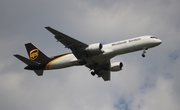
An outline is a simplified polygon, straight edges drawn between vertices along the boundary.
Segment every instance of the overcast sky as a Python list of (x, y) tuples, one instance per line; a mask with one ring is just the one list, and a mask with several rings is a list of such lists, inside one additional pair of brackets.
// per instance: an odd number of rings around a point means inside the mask
[[(0, 3), (0, 85), (0, 110), (180, 110), (180, 56), (180, 0), (135, 0), (132, 2), (128, 0), (49, 0), (1, 0)], [(22, 69), (27, 66), (14, 57), (13, 54), (20, 54), (28, 58), (24, 45), (26, 43), (31, 42), (46, 54), (50, 56), (66, 53), (71, 51), (64, 48), (64, 46), (56, 41), (51, 33), (43, 27), (50, 26), (66, 34), (88, 44), (97, 43), (103, 43), (103, 44), (126, 39), (136, 37), (143, 35), (154, 35), (163, 41), (160, 46), (148, 50), (145, 58), (141, 57), (142, 51), (118, 56), (112, 59), (111, 62), (121, 61), (125, 64), (122, 71), (111, 74), (111, 82), (105, 82), (100, 78), (91, 75), (88, 68), (82, 67), (73, 67), (65, 69), (49, 71), (45, 71), (43, 77), (39, 77), (33, 72)]]

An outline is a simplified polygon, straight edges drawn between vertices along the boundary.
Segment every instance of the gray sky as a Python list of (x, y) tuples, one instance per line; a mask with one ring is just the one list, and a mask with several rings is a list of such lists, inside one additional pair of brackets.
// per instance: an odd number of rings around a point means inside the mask
[[(72, 1), (68, 0), (30, 0), (1, 0), (0, 3), (0, 63), (0, 110), (30, 110), (34, 109), (51, 110), (70, 110), (74, 109), (79, 110), (161, 110), (180, 110), (180, 92), (180, 67), (180, 47), (180, 0), (153, 0), (149, 1), (141, 0), (136, 0), (132, 2), (128, 0), (76, 0)], [(124, 68), (121, 72), (112, 73), (110, 82), (105, 82), (101, 79), (92, 76), (87, 68), (83, 67), (73, 67), (65, 69), (49, 71), (45, 71), (43, 77), (38, 77), (31, 71), (23, 70), (25, 65), (13, 56), (13, 54), (20, 54), (27, 57), (27, 53), (24, 47), (25, 43), (31, 42), (49, 56), (61, 54), (70, 51), (61, 44), (56, 42), (52, 34), (43, 27), (50, 26), (68, 35), (88, 44), (100, 42), (104, 44), (115, 41), (122, 40), (143, 35), (155, 35), (163, 41), (161, 45), (147, 51), (146, 58), (141, 58), (141, 51), (115, 57), (110, 61), (122, 61), (124, 64)]]

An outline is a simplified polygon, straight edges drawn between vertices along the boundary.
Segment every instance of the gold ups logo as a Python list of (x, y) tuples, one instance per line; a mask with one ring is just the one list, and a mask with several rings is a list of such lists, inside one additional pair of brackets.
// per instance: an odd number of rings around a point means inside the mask
[(39, 51), (38, 53), (38, 49), (34, 49), (30, 51), (30, 59), (33, 60), (37, 59)]

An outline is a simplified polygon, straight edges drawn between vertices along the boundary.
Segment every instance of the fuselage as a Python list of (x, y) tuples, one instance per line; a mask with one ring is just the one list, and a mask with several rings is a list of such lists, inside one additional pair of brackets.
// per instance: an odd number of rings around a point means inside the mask
[[(87, 62), (87, 64), (92, 64), (104, 61), (108, 59), (110, 59), (118, 55), (124, 54), (141, 50), (143, 50), (145, 47), (146, 49), (154, 47), (160, 44), (161, 44), (161, 40), (156, 38), (157, 37), (152, 36), (148, 35), (150, 36), (143, 36), (130, 39), (120, 41), (107, 44), (103, 45), (102, 50), (103, 52), (99, 54), (93, 56), (87, 57), (83, 60), (86, 60)], [(72, 53), (68, 53), (57, 57), (56, 58), (52, 58), (50, 62), (45, 65), (45, 69), (48, 70), (55, 69), (59, 69), (68, 67), (72, 66), (76, 66), (80, 65), (79, 63), (79, 59), (76, 58)]]

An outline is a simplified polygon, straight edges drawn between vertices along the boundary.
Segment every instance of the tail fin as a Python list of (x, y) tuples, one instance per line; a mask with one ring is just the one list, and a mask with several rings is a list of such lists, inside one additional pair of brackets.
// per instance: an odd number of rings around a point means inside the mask
[(44, 60), (48, 60), (50, 58), (48, 57), (36, 47), (31, 43), (26, 43), (28, 44), (25, 44), (26, 49), (28, 53), (30, 60), (36, 61), (36, 62), (40, 63)]
[(15, 55), (14, 56), (29, 66), (25, 67), (25, 69), (31, 70), (35, 70), (34, 71), (38, 76), (42, 76), (43, 74), (43, 70), (39, 69), (37, 69), (37, 65), (38, 66), (45, 60), (49, 60), (49, 57), (48, 57), (37, 48), (32, 44), (31, 43), (27, 43), (26, 45), (25, 43), (25, 46), (27, 50), (29, 57), (29, 59), (17, 54)]

